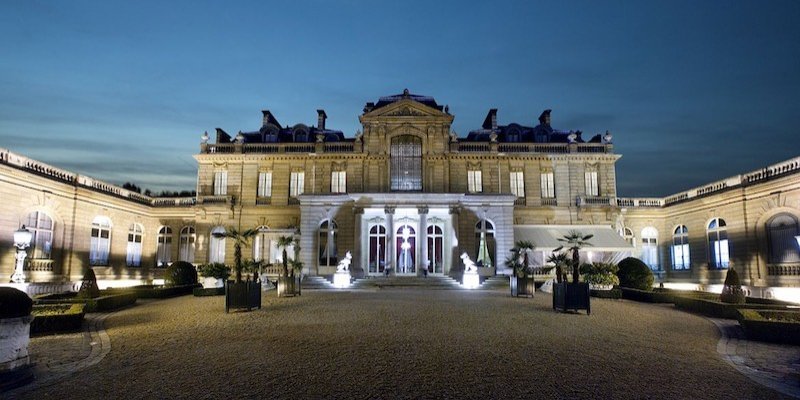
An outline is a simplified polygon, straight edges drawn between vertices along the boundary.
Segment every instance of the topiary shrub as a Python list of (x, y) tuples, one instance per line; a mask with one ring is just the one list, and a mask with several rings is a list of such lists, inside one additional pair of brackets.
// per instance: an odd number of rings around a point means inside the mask
[(741, 304), (745, 303), (745, 295), (742, 289), (738, 275), (735, 269), (732, 268), (728, 270), (722, 291), (720, 295), (720, 301), (732, 304)]
[(209, 277), (219, 279), (226, 279), (230, 276), (231, 272), (231, 268), (222, 263), (211, 263), (203, 265), (199, 268), (200, 275), (204, 277)]
[(164, 277), (166, 285), (174, 286), (183, 285), (190, 285), (197, 284), (198, 280), (197, 276), (197, 272), (194, 266), (190, 263), (183, 261), (178, 261), (166, 268)]
[(617, 274), (620, 286), (625, 287), (643, 290), (652, 290), (654, 280), (654, 276), (651, 269), (643, 262), (637, 258), (633, 257), (629, 257), (622, 260), (618, 265), (619, 268)]
[(89, 268), (83, 278), (77, 297), (87, 299), (95, 298), (100, 296), (100, 291), (97, 283), (97, 279), (95, 274), (92, 268)]
[(31, 314), (33, 303), (31, 299), (26, 293), (14, 288), (8, 287), (0, 287), (0, 319), (15, 318), (23, 317)]

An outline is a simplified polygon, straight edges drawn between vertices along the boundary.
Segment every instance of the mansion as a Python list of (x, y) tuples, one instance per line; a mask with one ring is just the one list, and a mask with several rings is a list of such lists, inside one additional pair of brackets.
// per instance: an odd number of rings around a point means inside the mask
[(550, 110), (543, 111), (536, 122), (500, 124), (496, 108), (489, 110), (482, 125), (461, 137), (450, 129), (454, 116), (432, 97), (404, 92), (367, 103), (359, 117), (361, 128), (352, 138), (326, 126), (326, 111), (318, 109), (316, 124), (282, 125), (270, 111), (263, 111), (259, 129), (231, 134), (218, 128), (213, 137), (204, 134), (195, 158), (198, 164), (196, 198), (154, 198), (43, 163), (0, 148), (0, 274), (6, 283), (14, 272), (15, 256), (12, 235), (23, 224), (34, 234), (25, 267), (26, 280), (35, 284), (75, 282), (91, 267), (106, 286), (147, 282), (160, 278), (164, 266), (175, 261), (233, 263), (233, 242), (211, 235), (230, 228), (259, 230), (245, 257), (276, 264), (281, 254), (276, 243), (280, 236), (298, 237), (297, 255), (306, 275), (332, 276), (346, 251), (352, 254), (351, 273), (357, 277), (389, 274), (415, 276), (424, 273), (457, 276), (462, 269), (460, 254), (467, 253), (484, 276), (510, 273), (503, 262), (517, 240), (530, 240), (535, 246), (533, 264), (540, 267), (570, 230), (593, 234), (592, 245), (582, 252), (582, 260), (614, 262), (631, 255), (642, 259), (665, 285), (711, 291), (723, 283), (727, 269), (735, 268), (752, 296), (800, 299), (800, 251), (795, 237), (800, 235), (800, 157), (661, 198), (617, 198), (614, 139), (609, 132), (592, 135), (552, 128)]

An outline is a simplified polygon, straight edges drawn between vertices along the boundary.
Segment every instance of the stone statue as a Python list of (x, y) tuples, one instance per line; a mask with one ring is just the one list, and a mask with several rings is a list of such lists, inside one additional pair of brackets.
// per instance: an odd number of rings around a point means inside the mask
[(466, 252), (464, 252), (460, 257), (465, 267), (464, 272), (465, 274), (470, 273), (477, 273), (476, 265), (475, 264), (470, 258)]
[(350, 251), (347, 251), (345, 257), (341, 260), (337, 266), (337, 273), (344, 273), (349, 272), (349, 267), (351, 263), (352, 256)]

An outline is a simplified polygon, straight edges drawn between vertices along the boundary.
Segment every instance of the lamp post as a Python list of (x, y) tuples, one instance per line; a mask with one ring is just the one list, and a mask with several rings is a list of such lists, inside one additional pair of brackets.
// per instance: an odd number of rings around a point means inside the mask
[(17, 249), (16, 254), (16, 260), (15, 271), (11, 278), (11, 282), (16, 283), (24, 283), (26, 279), (24, 272), (24, 261), (27, 256), (26, 250), (30, 245), (33, 233), (26, 229), (23, 224), (21, 228), (14, 232), (13, 239), (14, 237), (14, 245)]

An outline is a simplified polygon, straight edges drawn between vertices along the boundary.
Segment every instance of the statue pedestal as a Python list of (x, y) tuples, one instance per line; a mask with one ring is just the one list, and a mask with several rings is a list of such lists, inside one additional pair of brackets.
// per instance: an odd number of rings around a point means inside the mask
[(475, 271), (464, 272), (462, 285), (468, 289), (474, 289), (480, 287), (480, 281), (479, 274)]
[(333, 283), (336, 288), (346, 288), (350, 286), (350, 274), (348, 270), (344, 272), (335, 272), (334, 277)]

